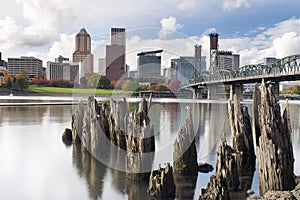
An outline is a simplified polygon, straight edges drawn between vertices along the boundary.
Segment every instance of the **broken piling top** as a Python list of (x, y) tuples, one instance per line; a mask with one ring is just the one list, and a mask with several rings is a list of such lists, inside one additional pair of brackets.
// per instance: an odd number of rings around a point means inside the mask
[(280, 106), (275, 96), (271, 85), (264, 82), (262, 82), (261, 86), (255, 86), (253, 98), (253, 116), (255, 116), (254, 122), (256, 142), (256, 150), (257, 154), (260, 189), (261, 194), (263, 194), (269, 190), (288, 190), (293, 189), (295, 185), (294, 174), (294, 158), (290, 132), (291, 131), (288, 110), (288, 103), (282, 116)]
[(197, 154), (195, 142), (195, 137), (192, 118), (191, 111), (190, 107), (188, 106), (186, 107), (187, 111), (187, 115), (185, 121), (184, 126), (179, 130), (177, 138), (175, 140), (174, 144), (173, 161), (174, 171), (181, 174), (197, 174), (198, 167), (197, 160)]

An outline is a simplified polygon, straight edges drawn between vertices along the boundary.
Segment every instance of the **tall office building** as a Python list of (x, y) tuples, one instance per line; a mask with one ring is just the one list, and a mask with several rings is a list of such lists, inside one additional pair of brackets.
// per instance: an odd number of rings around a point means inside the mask
[(142, 52), (137, 54), (138, 58), (137, 69), (137, 74), (138, 78), (160, 78), (161, 76), (161, 54), (163, 50), (156, 50), (158, 51), (154, 51)]
[[(204, 56), (199, 57), (187, 56), (182, 56), (179, 58), (175, 59), (171, 59), (171, 68), (174, 68), (176, 72), (176, 79), (180, 81), (182, 86), (183, 85), (188, 84), (190, 79), (191, 80), (197, 78), (197, 75), (199, 75), (199, 71), (201, 72), (205, 72), (206, 70), (206, 57)], [(197, 62), (201, 62), (200, 67), (199, 64)], [(200, 70), (196, 68), (198, 67), (201, 69)], [(196, 77), (195, 76), (195, 71), (196, 73)]]
[(10, 75), (16, 75), (22, 72), (22, 71), (26, 71), (27, 73), (27, 77), (30, 81), (35, 78), (43, 77), (43, 69), (42, 64), (43, 66), (42, 60), (32, 57), (23, 57), (23, 56), (20, 58), (8, 58), (8, 71)]
[(76, 63), (80, 63), (81, 67), (81, 76), (89, 77), (90, 76), (93, 74), (93, 55), (91, 52), (91, 38), (90, 36), (85, 29), (86, 28), (82, 28), (78, 34), (76, 36), (75, 48), (75, 52), (73, 54), (73, 62)]
[(124, 45), (125, 47), (126, 43), (126, 39), (125, 28), (111, 28), (111, 45)]
[(68, 58), (65, 58), (61, 56), (55, 59), (55, 62), (47, 62), (47, 79), (49, 80), (56, 79), (60, 79), (67, 80), (73, 82), (79, 82), (79, 64), (70, 62)]
[(112, 81), (120, 80), (124, 75), (126, 72), (126, 57), (125, 53), (126, 49), (126, 37), (125, 28), (111, 28), (111, 45), (107, 45), (106, 48), (106, 76)]
[(221, 69), (227, 69), (232, 70), (234, 71), (239, 69), (240, 59), (240, 58), (239, 54), (233, 54), (233, 52), (231, 51), (218, 51), (218, 68)]

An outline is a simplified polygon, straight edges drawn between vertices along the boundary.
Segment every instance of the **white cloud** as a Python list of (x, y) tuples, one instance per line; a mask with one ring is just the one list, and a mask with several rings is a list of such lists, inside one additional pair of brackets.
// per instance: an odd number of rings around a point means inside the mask
[(196, 5), (196, 1), (194, 0), (183, 0), (179, 3), (181, 4), (178, 4), (178, 8), (181, 10), (194, 9), (195, 9)]
[(216, 33), (217, 32), (216, 28), (212, 28), (214, 27), (210, 28), (209, 28), (205, 30), (203, 34), (207, 35), (211, 33)]
[(254, 30), (259, 30), (262, 32), (254, 37), (239, 37), (224, 39), (222, 39), (222, 35), (220, 35), (219, 42), (219, 48), (223, 50), (230, 50), (236, 53), (240, 53), (240, 66), (251, 64), (256, 64), (260, 62), (262, 58), (267, 57), (275, 57), (280, 59), (287, 56), (295, 54), (300, 54), (300, 30), (295, 27), (300, 27), (300, 19), (293, 18), (280, 22), (276, 24), (272, 27), (267, 29), (259, 27)]
[(171, 35), (176, 31), (183, 28), (183, 25), (179, 24), (177, 21), (176, 17), (170, 16), (169, 18), (165, 18), (161, 19), (160, 24), (161, 22), (161, 29), (158, 34), (159, 38), (163, 39), (166, 38)]
[(72, 55), (74, 51), (75, 47), (75, 34), (69, 35), (65, 34), (61, 34), (60, 39), (54, 42), (51, 47), (48, 53), (47, 54), (48, 59), (46, 60), (54, 60), (55, 57), (56, 59), (59, 55), (63, 55), (65, 57), (71, 58), (69, 59), (72, 60)]
[(248, 0), (225, 0), (223, 3), (223, 10), (228, 11), (229, 11), (240, 8), (241, 7), (249, 8), (250, 6), (250, 2), (249, 4)]
[[(185, 23), (185, 30), (194, 29), (193, 25), (198, 26), (204, 20), (209, 20), (212, 15), (219, 17), (225, 12), (229, 15), (228, 11), (239, 8), (249, 8), (251, 0), (224, 0), (212, 1), (204, 0), (200, 2), (195, 0), (179, 0), (175, 1), (171, 0), (160, 2), (134, 0), (130, 3), (116, 0), (107, 1), (91, 0), (87, 3), (81, 0), (66, 1), (62, 0), (24, 0), (8, 1), (0, 0), (0, 4), (4, 7), (0, 14), (0, 50), (4, 57), (18, 56), (32, 54), (40, 56), (44, 61), (51, 60), (61, 54), (70, 58), (74, 50), (74, 37), (73, 33), (79, 31), (82, 26), (86, 27), (92, 38), (93, 50), (96, 60), (99, 54), (103, 58), (105, 48), (102, 39), (109, 39), (109, 28), (115, 26), (129, 27), (154, 26), (159, 26), (160, 21), (161, 28), (151, 35), (150, 39), (143, 37), (130, 37), (128, 44), (136, 44), (136, 48), (140, 50), (147, 48), (163, 48), (177, 55), (193, 55), (194, 45), (199, 42), (203, 47), (203, 54), (209, 58), (209, 42), (208, 33), (216, 32), (216, 28), (211, 28), (207, 25), (200, 27), (198, 36), (176, 36)], [(269, 56), (281, 58), (288, 55), (300, 52), (299, 38), (300, 34), (300, 19), (295, 17), (275, 24), (270, 28), (262, 27), (272, 25), (265, 23), (258, 24), (256, 29), (247, 36), (240, 37), (236, 36), (229, 39), (222, 39), (222, 27), (216, 26), (221, 33), (219, 43), (220, 49), (231, 50), (241, 55), (241, 65), (255, 63), (262, 57)], [(128, 64), (136, 66), (136, 54), (134, 59)], [(180, 17), (180, 23), (176, 20)], [(172, 16), (166, 18), (163, 16)]]

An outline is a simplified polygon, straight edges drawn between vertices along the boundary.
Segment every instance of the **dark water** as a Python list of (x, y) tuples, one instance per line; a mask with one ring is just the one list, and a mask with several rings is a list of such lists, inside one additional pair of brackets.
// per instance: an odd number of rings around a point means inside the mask
[[(68, 146), (64, 145), (61, 140), (61, 135), (66, 127), (70, 127), (72, 106), (35, 106), (31, 107), (0, 107), (0, 199), (129, 199), (143, 199), (147, 198), (146, 190), (147, 182), (127, 181), (124, 173), (107, 167), (92, 157), (78, 145)], [(206, 103), (185, 104), (160, 102), (152, 105), (150, 111), (150, 117), (155, 126), (156, 140), (156, 154), (152, 167), (157, 168), (159, 163), (172, 162), (173, 141), (176, 137), (178, 129), (183, 123), (185, 116), (185, 106), (190, 105), (193, 111), (199, 162), (208, 162), (215, 166), (216, 160), (216, 149), (222, 133), (226, 133), (228, 143), (231, 143), (230, 131), (227, 118), (227, 105), (223, 103), (210, 104)], [(192, 199), (198, 199), (200, 188), (206, 187), (209, 178), (214, 172), (207, 174), (199, 174), (196, 179), (181, 177), (175, 177), (177, 184), (177, 197)], [(300, 175), (300, 136), (299, 129), (300, 103), (291, 102), (290, 107), (291, 124), (293, 129), (292, 138), (294, 147), (295, 165), (295, 173)], [(258, 195), (258, 183), (256, 172), (253, 179), (252, 188)]]

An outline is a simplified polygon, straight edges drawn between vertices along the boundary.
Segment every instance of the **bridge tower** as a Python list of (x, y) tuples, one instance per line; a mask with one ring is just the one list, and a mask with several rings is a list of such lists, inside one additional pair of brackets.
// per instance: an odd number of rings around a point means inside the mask
[(214, 74), (214, 72), (218, 70), (218, 38), (219, 34), (217, 33), (211, 33), (209, 34), (210, 38), (210, 68), (209, 70), (210, 74)]

